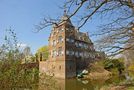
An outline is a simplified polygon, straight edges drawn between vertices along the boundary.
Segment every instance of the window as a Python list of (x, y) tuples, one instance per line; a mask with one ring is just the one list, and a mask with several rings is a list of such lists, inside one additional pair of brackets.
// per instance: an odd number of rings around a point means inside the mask
[(60, 33), (64, 31), (64, 29), (59, 28), (57, 31)]
[(70, 42), (73, 43), (74, 41), (74, 39), (71, 39)]
[(61, 42), (59, 43), (63, 42), (63, 37), (61, 36), (59, 36), (58, 41), (59, 42)]
[(76, 57), (79, 57), (78, 51), (76, 51), (75, 54)]
[(66, 51), (66, 55), (69, 55), (69, 51), (67, 49)]
[(66, 52), (66, 56), (67, 55), (73, 56), (74, 55), (74, 51), (67, 50)]
[(75, 42), (75, 46), (78, 47), (79, 47), (78, 42)]
[(74, 43), (75, 40), (70, 38), (66, 38), (66, 41), (70, 43)]
[(67, 32), (69, 29), (70, 28), (66, 28)]
[(84, 48), (87, 49), (88, 47), (88, 45), (86, 44), (84, 44)]
[(65, 29), (61, 29), (60, 32), (63, 32), (64, 30)]
[(79, 47), (83, 46), (81, 45), (83, 44), (79, 43)]
[(52, 45), (53, 46), (57, 45), (56, 44), (56, 40), (53, 40)]
[(59, 47), (58, 52), (59, 57), (60, 56), (64, 54), (63, 49), (62, 51), (62, 47)]
[(79, 54), (82, 58), (83, 56), (83, 52), (80, 52)]
[(66, 41), (69, 42), (69, 38), (66, 38)]
[(56, 50), (53, 50), (52, 55), (52, 57), (56, 57), (57, 55), (57, 54)]
[(84, 43), (80, 43), (82, 44), (82, 48), (84, 48)]
[(70, 51), (70, 55), (74, 55), (74, 51)]

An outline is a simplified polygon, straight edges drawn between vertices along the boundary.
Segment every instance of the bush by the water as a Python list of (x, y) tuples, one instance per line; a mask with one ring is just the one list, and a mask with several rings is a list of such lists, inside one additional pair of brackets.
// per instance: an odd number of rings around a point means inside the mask
[(0, 61), (0, 88), (30, 88), (34, 86), (36, 83), (37, 85), (38, 79), (38, 69), (34, 68), (30, 69), (26, 69), (21, 67), (21, 63), (18, 61), (12, 61), (9, 60), (5, 61)]

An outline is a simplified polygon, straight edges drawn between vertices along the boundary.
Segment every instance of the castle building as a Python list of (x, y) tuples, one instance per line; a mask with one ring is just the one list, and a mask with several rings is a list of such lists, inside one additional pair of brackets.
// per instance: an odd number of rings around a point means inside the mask
[(96, 59), (94, 54), (95, 50), (92, 42), (89, 37), (88, 33), (85, 33), (81, 32), (76, 28), (75, 28), (71, 22), (71, 21), (65, 13), (59, 22), (58, 25), (53, 25), (53, 27), (51, 31), (51, 33), (49, 37), (49, 57), (47, 61), (41, 62), (39, 67), (41, 72), (45, 72), (47, 74), (54, 76), (58, 78), (69, 78), (76, 77), (76, 74), (84, 69), (88, 68), (90, 62), (91, 62)]

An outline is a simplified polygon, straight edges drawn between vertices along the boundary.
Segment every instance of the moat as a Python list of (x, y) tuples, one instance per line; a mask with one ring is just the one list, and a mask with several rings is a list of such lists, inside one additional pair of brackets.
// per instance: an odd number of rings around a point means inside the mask
[(52, 83), (47, 84), (49, 83), (45, 84), (47, 85), (41, 86), (43, 85), (39, 86), (39, 90), (99, 90), (105, 86), (107, 86), (113, 83), (114, 81), (114, 83), (118, 83), (122, 81), (123, 80), (125, 79), (123, 78), (114, 77), (112, 78), (111, 78), (107, 80), (102, 79), (98, 80), (81, 79), (70, 79), (62, 80), (48, 81)]
[(82, 80), (78, 79), (80, 80), (74, 79), (69, 79), (65, 80), (58, 80), (57, 83), (56, 82), (54, 86), (50, 86), (49, 88), (49, 86), (45, 86), (46, 89), (43, 90), (99, 90), (104, 84), (105, 86), (105, 81), (100, 80), (98, 81), (99, 80), (95, 81), (86, 80)]
[(65, 79), (67, 80), (63, 79), (58, 79), (50, 78), (50, 77), (46, 79), (46, 78), (40, 80), (39, 83), (40, 84), (35, 85), (30, 85), (34, 87), (25, 87), (27, 88), (19, 87), (21, 88), (15, 87), (12, 89), (17, 90), (25, 90), (23, 89), (30, 90), (102, 90), (100, 89), (106, 86), (113, 85), (111, 84), (115, 83), (113, 84), (121, 82), (125, 80), (125, 78), (121, 77), (114, 76), (116, 77), (112, 77), (107, 80), (104, 79), (104, 78), (97, 80), (81, 79)]

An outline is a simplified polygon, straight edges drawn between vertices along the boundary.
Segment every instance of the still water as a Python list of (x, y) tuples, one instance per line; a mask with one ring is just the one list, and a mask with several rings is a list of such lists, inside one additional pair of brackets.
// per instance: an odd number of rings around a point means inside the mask
[(0, 90), (99, 90), (104, 87), (109, 85), (121, 82), (125, 79), (124, 78), (118, 77), (113, 77), (107, 80), (104, 79), (105, 77), (104, 78), (97, 80), (81, 79), (67, 79), (65, 80), (61, 79), (57, 79), (51, 78), (47, 79), (45, 78), (38, 81), (34, 84), (29, 84), (32, 86), (26, 85), (29, 87), (19, 87), (17, 86), (16, 88), (16, 86), (12, 88), (0, 88)]
[[(41, 80), (42, 82), (40, 82), (38, 89), (39, 90), (99, 90), (104, 87), (114, 83), (118, 83), (124, 80), (124, 77), (120, 77), (114, 76), (116, 77), (112, 77), (107, 80), (102, 79), (98, 80), (81, 79), (68, 79), (64, 80), (58, 79), (59, 80), (55, 79), (48, 79), (47, 81), (45, 80)], [(47, 82), (48, 83), (45, 83), (43, 82)]]
[[(112, 82), (117, 83), (123, 80), (119, 78), (112, 78), (110, 79), (109, 79), (105, 81), (103, 79), (101, 80), (91, 80), (93, 81), (89, 80), (75, 79), (60, 80), (51, 81), (50, 79), (50, 83), (45, 84), (47, 85), (41, 86), (44, 84), (39, 85), (39, 88), (37, 89), (42, 90), (100, 90), (100, 88), (103, 88), (101, 87), (114, 83)], [(114, 79), (115, 79), (117, 80), (115, 81)]]

